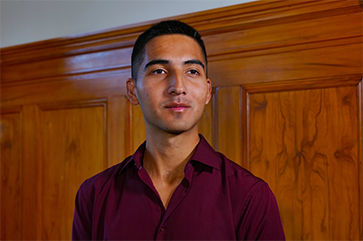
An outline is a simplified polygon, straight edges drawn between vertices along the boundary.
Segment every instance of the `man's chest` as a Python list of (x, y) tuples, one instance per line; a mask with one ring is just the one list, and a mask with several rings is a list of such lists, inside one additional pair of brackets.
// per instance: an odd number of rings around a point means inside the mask
[(103, 207), (94, 213), (93, 237), (98, 239), (111, 240), (168, 240), (172, 239), (177, 240), (231, 240), (236, 239), (235, 232), (235, 223), (232, 209), (227, 196), (221, 195), (213, 195), (207, 187), (205, 190), (196, 190), (179, 185), (173, 193), (166, 211), (159, 197), (150, 189), (146, 188), (142, 190), (134, 187), (134, 192), (124, 192), (120, 197), (115, 200), (106, 200), (96, 206)]

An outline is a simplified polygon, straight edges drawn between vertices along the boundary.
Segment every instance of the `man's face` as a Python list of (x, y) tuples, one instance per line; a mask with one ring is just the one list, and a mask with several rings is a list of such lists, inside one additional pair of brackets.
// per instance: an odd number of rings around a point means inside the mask
[(151, 40), (146, 44), (144, 60), (139, 70), (137, 82), (129, 80), (127, 84), (128, 92), (128, 97), (133, 104), (140, 104), (144, 115), (146, 128), (151, 131), (161, 131), (174, 134), (178, 134), (189, 131), (198, 131), (197, 124), (203, 112), (205, 106), (209, 101), (211, 97), (211, 82), (206, 76), (206, 64), (204, 60), (201, 48), (195, 40), (187, 36), (178, 34), (160, 36)]

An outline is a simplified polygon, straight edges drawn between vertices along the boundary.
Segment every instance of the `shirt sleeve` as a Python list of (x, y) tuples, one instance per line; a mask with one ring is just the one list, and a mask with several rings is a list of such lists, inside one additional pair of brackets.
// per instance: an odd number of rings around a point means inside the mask
[(257, 185), (251, 190), (242, 206), (242, 218), (239, 227), (237, 231), (237, 236), (238, 240), (285, 240), (285, 237), (281, 220), (276, 200), (272, 192), (266, 183), (261, 184), (263, 185)]
[(83, 194), (83, 190), (84, 186), (83, 184), (79, 189), (76, 196), (73, 222), (72, 233), (72, 240), (90, 240), (92, 239), (91, 235), (92, 223), (92, 212), (90, 206), (88, 202), (89, 199), (86, 199)]

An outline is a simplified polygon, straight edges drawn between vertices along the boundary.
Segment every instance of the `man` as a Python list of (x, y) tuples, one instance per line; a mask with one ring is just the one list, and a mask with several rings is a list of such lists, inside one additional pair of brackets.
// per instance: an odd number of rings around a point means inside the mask
[(198, 32), (189, 26), (179, 21), (164, 21), (152, 27), (141, 35), (135, 44), (132, 56), (132, 79), (127, 80), (127, 96), (132, 104), (140, 104), (144, 116), (146, 128), (146, 140), (133, 155), (116, 165), (85, 181), (81, 186), (77, 194), (73, 226), (73, 239), (87, 240), (91, 239), (116, 240), (279, 240), (285, 239), (275, 198), (266, 183), (214, 150), (198, 132), (198, 122), (211, 97), (211, 82), (207, 76), (207, 60), (205, 48)]

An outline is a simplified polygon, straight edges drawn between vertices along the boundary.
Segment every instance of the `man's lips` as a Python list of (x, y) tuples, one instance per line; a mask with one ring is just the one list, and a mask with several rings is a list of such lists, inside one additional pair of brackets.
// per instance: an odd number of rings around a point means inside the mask
[(165, 104), (165, 108), (176, 112), (181, 112), (185, 111), (191, 107), (187, 104), (183, 103), (171, 103), (166, 105)]

